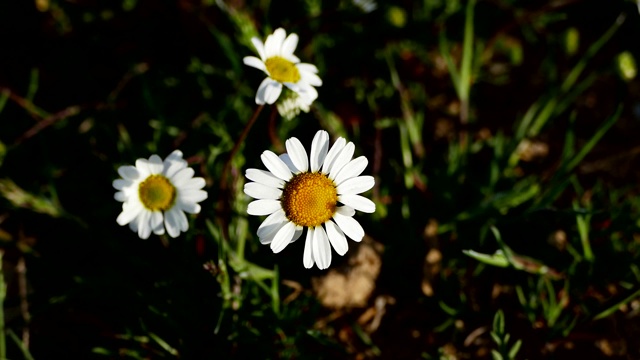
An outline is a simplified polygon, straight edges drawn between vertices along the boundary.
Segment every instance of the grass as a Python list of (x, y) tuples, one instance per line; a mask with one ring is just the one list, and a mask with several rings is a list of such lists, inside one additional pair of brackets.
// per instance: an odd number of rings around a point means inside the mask
[[(368, 14), (349, 1), (320, 2), (128, 1), (90, 4), (57, 0), (0, 4), (0, 131), (0, 241), (3, 271), (0, 277), (0, 359), (70, 358), (282, 358), (441, 359), (638, 358), (640, 327), (640, 197), (637, 138), (640, 133), (638, 59), (639, 12), (634, 1), (615, 0), (605, 7), (587, 0), (532, 4), (519, 0), (382, 2)], [(282, 154), (286, 139), (295, 136), (307, 146), (318, 129), (349, 139), (369, 161), (365, 174), (375, 176), (376, 186), (365, 195), (376, 203), (376, 213), (355, 215), (367, 234), (361, 243), (350, 242), (345, 257), (334, 256), (330, 270), (304, 269), (301, 240), (275, 255), (255, 235), (262, 219), (245, 213), (250, 199), (243, 194), (246, 168), (264, 168), (258, 157), (266, 148)], [(199, 215), (189, 217), (189, 231), (174, 239), (163, 235), (144, 240), (114, 222), (122, 206), (112, 198), (118, 167), (155, 153), (163, 157), (179, 147), (197, 175), (206, 178), (208, 196)], [(264, 37), (280, 26), (300, 36), (296, 56), (317, 66), (323, 83), (310, 110), (286, 121), (272, 105), (256, 106), (254, 96), (263, 74), (242, 64), (242, 57), (255, 54), (250, 38)]]

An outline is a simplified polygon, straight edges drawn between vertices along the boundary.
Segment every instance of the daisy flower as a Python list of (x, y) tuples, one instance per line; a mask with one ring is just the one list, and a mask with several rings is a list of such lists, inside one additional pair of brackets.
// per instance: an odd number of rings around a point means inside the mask
[(311, 268), (315, 263), (320, 270), (328, 268), (332, 258), (331, 246), (341, 257), (348, 251), (346, 236), (357, 242), (361, 241), (365, 231), (353, 217), (355, 210), (370, 213), (375, 212), (375, 203), (359, 194), (374, 187), (374, 177), (360, 175), (368, 164), (366, 157), (362, 156), (352, 160), (355, 147), (352, 142), (347, 143), (344, 138), (339, 138), (329, 150), (329, 134), (322, 130), (317, 132), (312, 142), (310, 158), (299, 140), (293, 136), (285, 142), (287, 153), (279, 156), (268, 150), (263, 152), (261, 159), (268, 170), (248, 169), (245, 174), (248, 179), (254, 181), (245, 184), (244, 193), (258, 200), (249, 203), (247, 211), (250, 215), (263, 216), (268, 215), (256, 232), (262, 244), (269, 244), (274, 253), (279, 253), (290, 243), (298, 239), (307, 227), (303, 258), (303, 263), (306, 268)]
[(123, 202), (122, 211), (117, 218), (117, 223), (122, 226), (128, 224), (131, 230), (138, 233), (139, 238), (147, 239), (152, 231), (157, 235), (162, 235), (166, 232), (172, 237), (177, 237), (180, 233), (188, 230), (189, 225), (185, 212), (193, 214), (199, 213), (201, 208), (197, 203), (207, 198), (207, 193), (201, 189), (205, 186), (205, 180), (200, 177), (193, 177), (194, 170), (188, 167), (181, 151), (175, 150), (163, 161), (159, 156), (154, 154), (147, 159), (138, 159), (134, 166), (129, 165), (118, 167), (118, 173), (122, 178), (113, 181), (113, 186), (117, 191), (114, 197), (117, 201)]
[(293, 54), (298, 42), (298, 37), (294, 32), (286, 36), (285, 29), (279, 28), (269, 35), (264, 43), (259, 39), (255, 37), (251, 40), (260, 57), (248, 56), (243, 59), (244, 64), (256, 68), (265, 72), (267, 76), (259, 86), (255, 99), (257, 104), (272, 104), (277, 100), (281, 93), (284, 85), (288, 88), (297, 93), (308, 106), (319, 96), (314, 86), (321, 86), (323, 81), (317, 76), (318, 69), (312, 64), (303, 63)]

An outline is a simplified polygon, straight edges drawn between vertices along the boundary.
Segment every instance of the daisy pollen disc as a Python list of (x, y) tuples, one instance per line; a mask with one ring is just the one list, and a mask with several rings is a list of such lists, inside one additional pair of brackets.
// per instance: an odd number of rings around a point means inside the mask
[(295, 175), (284, 187), (281, 201), (285, 214), (290, 221), (299, 226), (312, 227), (320, 226), (330, 219), (335, 214), (338, 198), (336, 187), (333, 181), (323, 174), (318, 172), (314, 173), (308, 172)]
[(165, 177), (161, 175), (152, 175), (139, 184), (139, 194), (140, 200), (144, 207), (151, 211), (167, 211), (173, 204), (176, 197), (176, 189), (170, 181)]
[(282, 57), (278, 56), (274, 56), (269, 58), (265, 60), (265, 65), (270, 75), (274, 80), (284, 83), (297, 83), (301, 78), (300, 72), (294, 63)]

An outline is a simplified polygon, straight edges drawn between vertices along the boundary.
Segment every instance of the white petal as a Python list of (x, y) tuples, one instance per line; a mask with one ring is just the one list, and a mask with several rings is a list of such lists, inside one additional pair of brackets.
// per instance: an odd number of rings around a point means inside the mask
[(175, 187), (180, 188), (185, 184), (191, 179), (192, 179), (195, 173), (195, 170), (191, 168), (187, 167), (184, 167), (186, 168), (180, 170), (170, 178), (169, 179), (170, 181)]
[(158, 227), (160, 225), (162, 225), (163, 219), (163, 215), (161, 211), (153, 211), (152, 213), (151, 211), (150, 224), (153, 229), (154, 229)]
[(344, 234), (340, 229), (333, 221), (330, 220), (325, 223), (327, 235), (331, 244), (337, 253), (342, 256), (348, 251), (348, 244), (346, 238)]
[(298, 64), (297, 67), (299, 70), (300, 75), (302, 81), (312, 86), (316, 86), (317, 87), (322, 86), (322, 81), (319, 76), (314, 73), (308, 72), (301, 69), (300, 66), (302, 64)]
[(359, 176), (364, 170), (368, 164), (368, 160), (365, 156), (361, 156), (352, 160), (341, 169), (337, 174), (334, 181), (337, 185), (339, 185), (346, 180), (355, 177)]
[(243, 63), (248, 66), (253, 67), (262, 71), (268, 74), (266, 66), (262, 60), (256, 57), (252, 56), (247, 56), (243, 58)]
[(285, 40), (283, 44), (282, 45), (281, 52), (282, 56), (286, 57), (287, 56), (292, 55), (296, 48), (299, 40), (297, 34), (293, 33), (291, 33)]
[(149, 161), (146, 159), (137, 159), (135, 163), (136, 168), (140, 174), (140, 178), (145, 178), (152, 174), (149, 167)]
[(305, 243), (303, 255), (303, 263), (304, 267), (308, 269), (312, 268), (314, 264), (313, 253), (312, 248), (314, 230), (313, 228), (308, 228)]
[(200, 177), (197, 177), (190, 179), (184, 183), (180, 186), (180, 190), (199, 190), (203, 188), (206, 184), (204, 178)]
[(262, 222), (257, 231), (258, 237), (264, 237), (278, 229), (286, 222), (288, 221), (283, 210), (280, 210), (275, 212), (270, 215)]
[(163, 223), (160, 223), (159, 225), (152, 229), (152, 232), (156, 235), (164, 235), (165, 233), (165, 228)]
[(274, 153), (266, 149), (261, 156), (261, 160), (270, 172), (277, 177), (287, 182), (293, 176), (288, 166)]
[(322, 173), (329, 174), (330, 169), (334, 161), (337, 156), (342, 150), (346, 144), (346, 140), (340, 136), (335, 142), (328, 152), (323, 163), (322, 168)]
[(280, 198), (282, 194), (282, 190), (264, 185), (259, 183), (251, 182), (244, 185), (244, 191), (247, 195), (252, 197), (256, 199), (272, 199), (276, 200)]
[(317, 90), (313, 87), (301, 81), (297, 84), (293, 85), (290, 83), (284, 83), (290, 88), (296, 88), (294, 91), (298, 93), (300, 101), (306, 104), (310, 105), (314, 100), (318, 98), (318, 94)]
[(307, 172), (309, 167), (308, 156), (301, 142), (297, 138), (293, 137), (288, 139), (285, 143), (288, 154), (296, 168), (303, 172)]
[(133, 184), (133, 181), (122, 179), (117, 179), (112, 182), (112, 186), (117, 190), (123, 190), (123, 188), (130, 186)]
[(177, 172), (187, 167), (188, 165), (186, 161), (181, 159), (177, 159), (176, 158), (172, 159), (165, 159), (163, 173), (165, 177), (170, 178), (174, 176)]
[(119, 215), (116, 220), (118, 224), (122, 226), (129, 223), (134, 219), (142, 212), (144, 211), (142, 204), (138, 202), (128, 203), (128, 206), (123, 206), (123, 211)]
[(170, 154), (166, 157), (165, 162), (168, 161), (184, 161), (183, 158), (183, 153), (178, 149), (176, 149)]
[(279, 82), (270, 78), (266, 78), (260, 85), (256, 97), (256, 101), (258, 104), (258, 98), (260, 98), (264, 103), (269, 104), (273, 104), (277, 100), (280, 95), (282, 91), (282, 84)]
[(155, 154), (150, 156), (148, 164), (150, 170), (152, 174), (159, 174), (163, 172), (164, 166), (162, 159), (157, 155), (156, 156)]
[(315, 230), (314, 237), (312, 243), (313, 248), (312, 250), (314, 259), (319, 269), (323, 270), (329, 267), (331, 263), (331, 247), (329, 242), (325, 231), (322, 226), (318, 226)]
[(300, 71), (305, 72), (316, 74), (318, 73), (318, 70), (316, 66), (312, 64), (306, 63), (299, 63), (301, 64), (296, 64), (296, 66)]
[(125, 202), (128, 198), (128, 196), (126, 196), (124, 192), (120, 191), (119, 191), (114, 194), (114, 199), (117, 201), (121, 202)]
[(188, 190), (182, 191), (181, 189), (178, 196), (179, 200), (183, 203), (197, 203), (207, 199), (208, 196), (206, 192), (202, 190)]
[(282, 251), (291, 241), (295, 232), (295, 228), (296, 228), (295, 224), (291, 222), (287, 222), (276, 234), (272, 241), (270, 245), (271, 248), (274, 253), (278, 253)]
[(355, 209), (354, 209), (351, 207), (344, 205), (346, 206), (341, 206), (336, 208), (336, 212), (337, 212), (345, 216), (352, 217), (355, 215)]
[(260, 237), (259, 238), (260, 243), (264, 245), (271, 244), (273, 240), (278, 232), (280, 230), (288, 223), (284, 222), (282, 223), (281, 223), (277, 226), (273, 228), (273, 229), (270, 233), (266, 233), (264, 236)]
[(168, 234), (173, 238), (179, 237), (180, 232), (180, 226), (178, 217), (178, 213), (181, 212), (175, 208), (173, 208), (166, 212), (165, 211), (165, 216), (164, 223)]
[(247, 212), (249, 215), (260, 216), (269, 215), (281, 208), (280, 201), (276, 200), (268, 199), (262, 199), (260, 200), (256, 200), (248, 204)]
[(196, 214), (200, 213), (202, 207), (194, 202), (189, 202), (181, 201), (179, 198), (178, 201), (176, 205), (176, 208), (181, 209), (181, 210), (190, 214)]
[(353, 194), (345, 194), (343, 195), (339, 195), (338, 200), (344, 204), (349, 206), (357, 210), (367, 213), (371, 213), (375, 212), (375, 203), (368, 199), (362, 196)]
[(337, 211), (333, 216), (333, 218), (342, 231), (350, 238), (356, 242), (360, 242), (364, 236), (364, 231), (360, 224), (353, 217), (344, 215)]
[(343, 182), (337, 186), (337, 192), (342, 195), (357, 194), (370, 190), (375, 184), (374, 177), (366, 175), (367, 176), (360, 176), (348, 179)]
[(285, 153), (280, 155), (279, 156), (279, 157), (287, 166), (292, 173), (296, 174), (300, 173), (300, 171), (294, 164), (289, 155), (290, 154)]
[(188, 229), (189, 225), (188, 220), (185, 213), (176, 209), (176, 213), (178, 217), (178, 221), (180, 229), (182, 232), (186, 232)]
[(139, 172), (136, 167), (129, 165), (125, 165), (127, 166), (122, 166), (117, 169), (119, 175), (126, 180), (129, 180), (134, 181), (140, 178), (141, 177)]
[(342, 150), (337, 156), (331, 167), (328, 177), (333, 180), (338, 173), (347, 163), (351, 161), (355, 150), (355, 145), (350, 141)]
[(263, 170), (255, 169), (246, 169), (245, 175), (248, 179), (264, 185), (273, 187), (278, 188), (283, 188), (285, 183), (283, 180), (278, 178), (271, 173)]
[(265, 52), (264, 49), (264, 45), (260, 39), (256, 37), (252, 37), (251, 41), (256, 49), (260, 57), (263, 61), (266, 60)]
[(150, 223), (151, 212), (147, 211), (142, 211), (144, 212), (141, 212), (138, 218), (138, 236), (142, 239), (146, 239), (150, 236), (151, 232), (151, 228)]
[(327, 132), (323, 130), (319, 130), (315, 135), (312, 142), (311, 149), (310, 162), (311, 168), (311, 172), (317, 172), (320, 168), (325, 160), (328, 152), (329, 142), (329, 136)]
[(290, 243), (292, 243), (296, 241), (301, 237), (302, 233), (303, 233), (304, 227), (300, 226), (297, 226), (292, 239)]
[(267, 59), (273, 56), (280, 55), (283, 43), (286, 37), (286, 33), (284, 29), (279, 28), (274, 31), (274, 33), (268, 36), (265, 42), (265, 55)]

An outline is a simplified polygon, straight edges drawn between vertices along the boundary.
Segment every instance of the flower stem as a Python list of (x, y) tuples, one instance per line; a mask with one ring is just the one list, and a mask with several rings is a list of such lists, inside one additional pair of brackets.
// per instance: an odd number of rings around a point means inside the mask
[(250, 130), (255, 123), (260, 113), (264, 107), (264, 104), (257, 107), (248, 123), (246, 124), (244, 129), (240, 136), (236, 142), (223, 169), (221, 177), (221, 182), (220, 186), (221, 190), (226, 190), (228, 185), (227, 179), (229, 170), (230, 170), (232, 161), (239, 149), (241, 144), (243, 143), (247, 136)]

